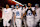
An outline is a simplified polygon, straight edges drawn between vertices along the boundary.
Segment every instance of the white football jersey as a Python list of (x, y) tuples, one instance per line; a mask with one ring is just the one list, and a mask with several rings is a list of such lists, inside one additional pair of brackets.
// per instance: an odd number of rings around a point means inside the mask
[(4, 8), (2, 14), (2, 19), (6, 20), (10, 20), (12, 17), (12, 13), (11, 8), (5, 9), (7, 8)]
[[(34, 17), (33, 13), (29, 10), (27, 11), (27, 15), (26, 15), (27, 17)], [(35, 9), (31, 7), (31, 9), (33, 12)], [(28, 8), (27, 9), (28, 9)]]
[(39, 16), (40, 14), (40, 8), (37, 8), (36, 11), (37, 16)]
[[(25, 6), (23, 9), (23, 15), (28, 8), (27, 6), (25, 10)], [(34, 7), (31, 7), (32, 11), (36, 10), (34, 8)]]
[(15, 13), (16, 17), (17, 18), (21, 18), (21, 14), (22, 12), (20, 8), (18, 9), (14, 9), (13, 12)]
[(32, 13), (29, 9), (27, 12), (27, 16), (31, 16), (32, 14)]

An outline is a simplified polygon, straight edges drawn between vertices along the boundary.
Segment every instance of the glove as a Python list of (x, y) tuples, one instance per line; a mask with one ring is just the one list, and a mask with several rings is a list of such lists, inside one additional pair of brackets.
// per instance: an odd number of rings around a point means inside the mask
[(11, 19), (7, 22), (10, 23), (11, 23)]

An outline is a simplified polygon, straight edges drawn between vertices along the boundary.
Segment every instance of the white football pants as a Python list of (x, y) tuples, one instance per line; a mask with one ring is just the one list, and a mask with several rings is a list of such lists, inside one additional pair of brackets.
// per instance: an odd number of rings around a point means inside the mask
[(35, 19), (34, 25), (35, 27), (40, 19), (39, 16), (36, 16)]
[(22, 20), (20, 19), (16, 19), (16, 23), (17, 27), (21, 27), (22, 23)]
[(34, 25), (34, 18), (32, 17), (28, 17), (26, 18), (26, 22), (28, 26), (29, 27), (33, 27)]

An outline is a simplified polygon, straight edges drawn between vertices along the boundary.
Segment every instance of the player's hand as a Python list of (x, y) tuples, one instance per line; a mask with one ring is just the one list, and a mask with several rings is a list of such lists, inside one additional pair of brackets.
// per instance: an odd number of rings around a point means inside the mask
[(21, 19), (23, 19), (23, 16), (21, 16)]

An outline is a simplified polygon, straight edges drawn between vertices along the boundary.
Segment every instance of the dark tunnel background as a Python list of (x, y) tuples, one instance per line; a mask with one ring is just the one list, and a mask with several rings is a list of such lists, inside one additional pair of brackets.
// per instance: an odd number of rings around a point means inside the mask
[[(40, 0), (15, 0), (23, 4), (26, 4), (30, 2), (31, 4), (32, 2), (32, 7), (34, 7), (36, 3), (39, 4), (40, 7)], [(5, 6), (5, 4), (9, 2), (6, 2), (9, 0), (0, 0), (0, 6), (6, 7)]]

